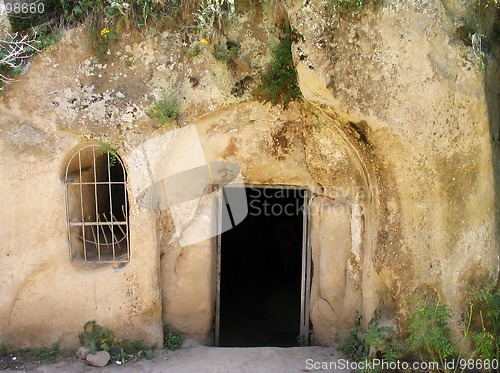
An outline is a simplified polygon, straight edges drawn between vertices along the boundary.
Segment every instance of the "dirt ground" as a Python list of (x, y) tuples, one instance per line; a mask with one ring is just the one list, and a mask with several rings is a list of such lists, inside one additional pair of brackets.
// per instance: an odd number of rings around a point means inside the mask
[[(4, 370), (4, 372), (21, 372), (54, 373), (58, 372), (87, 373), (109, 372), (132, 373), (138, 372), (159, 373), (169, 372), (182, 373), (236, 373), (268, 373), (284, 373), (324, 371), (333, 372), (346, 372), (350, 370), (332, 369), (322, 369), (318, 362), (334, 362), (345, 357), (333, 348), (316, 346), (312, 347), (278, 348), (274, 347), (254, 348), (218, 348), (196, 345), (173, 351), (164, 349), (156, 351), (154, 357), (151, 361), (144, 359), (119, 365), (111, 361), (105, 368), (99, 368), (91, 367), (84, 362), (73, 357), (67, 357), (51, 364), (32, 366), (28, 363), (15, 369)], [(316, 362), (316, 366), (312, 366), (311, 362)]]

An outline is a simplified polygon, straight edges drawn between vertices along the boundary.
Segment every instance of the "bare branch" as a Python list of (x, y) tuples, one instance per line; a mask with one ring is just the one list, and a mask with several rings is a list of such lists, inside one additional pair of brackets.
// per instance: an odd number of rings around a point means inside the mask
[[(40, 42), (36, 40), (36, 33), (34, 29), (34, 32), (32, 36), (26, 34), (21, 36), (17, 32), (12, 34), (6, 31), (0, 38), (0, 67), (5, 66), (11, 69), (17, 68), (23, 65), (27, 59), (29, 59), (34, 53), (40, 51), (34, 46)], [(0, 81), (5, 84), (9, 84), (14, 80), (0, 73)]]
[[(7, 77), (0, 73), (0, 81), (1, 81), (5, 84), (9, 84), (13, 82), (14, 80), (11, 78)], [(1, 91), (4, 88), (0, 88)]]

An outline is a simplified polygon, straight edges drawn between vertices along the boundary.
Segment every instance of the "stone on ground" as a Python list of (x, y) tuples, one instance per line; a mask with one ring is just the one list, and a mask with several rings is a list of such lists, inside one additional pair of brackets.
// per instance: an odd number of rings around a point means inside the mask
[(76, 354), (77, 358), (84, 360), (85, 360), (90, 353), (91, 352), (90, 348), (86, 347), (81, 347), (77, 350)]
[(107, 365), (110, 359), (110, 354), (106, 351), (99, 351), (95, 353), (97, 354), (88, 354), (86, 358), (87, 363), (93, 366), (98, 367), (103, 367)]

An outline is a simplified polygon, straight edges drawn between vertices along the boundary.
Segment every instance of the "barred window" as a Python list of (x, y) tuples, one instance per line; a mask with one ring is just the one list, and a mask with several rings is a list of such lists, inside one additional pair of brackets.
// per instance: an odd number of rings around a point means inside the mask
[(67, 216), (68, 224), (68, 235), (71, 260), (78, 261), (106, 263), (113, 262), (128, 262), (130, 257), (129, 240), (128, 205), (126, 171), (122, 161), (115, 151), (107, 146), (93, 144), (82, 147), (71, 157), (66, 167), (65, 180)]

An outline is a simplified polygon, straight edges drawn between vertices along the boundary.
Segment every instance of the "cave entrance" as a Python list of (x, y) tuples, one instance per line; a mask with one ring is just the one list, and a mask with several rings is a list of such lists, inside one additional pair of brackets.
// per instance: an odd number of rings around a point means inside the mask
[[(215, 345), (227, 347), (247, 347), (270, 346), (287, 347), (308, 344), (309, 334), (309, 301), (311, 271), (310, 250), (308, 243), (308, 189), (299, 187), (255, 186), (226, 186), (220, 190), (220, 226), (230, 223), (233, 228), (220, 231), (218, 246), (218, 264)], [(241, 209), (242, 191), (246, 197), (247, 216), (238, 224), (234, 225), (233, 214), (236, 209), (232, 201), (239, 200)]]

